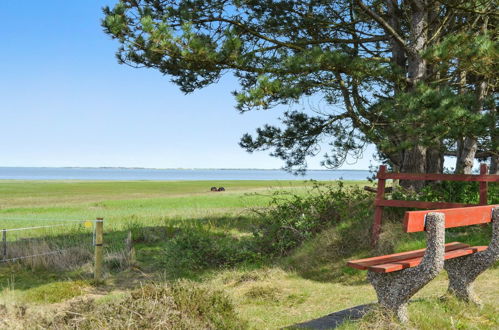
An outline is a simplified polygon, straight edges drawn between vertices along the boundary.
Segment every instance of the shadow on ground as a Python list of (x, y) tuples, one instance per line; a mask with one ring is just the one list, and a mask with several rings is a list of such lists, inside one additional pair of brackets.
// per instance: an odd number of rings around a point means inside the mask
[(347, 309), (330, 314), (317, 319), (312, 320), (291, 326), (289, 329), (312, 329), (317, 330), (334, 329), (338, 327), (347, 321), (351, 321), (360, 319), (372, 308), (373, 304), (366, 304), (357, 306)]

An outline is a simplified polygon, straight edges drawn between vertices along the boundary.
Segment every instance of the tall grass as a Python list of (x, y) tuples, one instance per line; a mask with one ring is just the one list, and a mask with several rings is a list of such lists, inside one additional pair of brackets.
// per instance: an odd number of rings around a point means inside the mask
[[(90, 261), (92, 257), (92, 230), (84, 227), (81, 223), (69, 222), (52, 225), (45, 223), (35, 223), (31, 222), (32, 227), (20, 227), (8, 229), (1, 232), (5, 236), (5, 241), (0, 242), (0, 262), (4, 263), (17, 263), (33, 270), (39, 269), (68, 270), (74, 269)], [(3, 222), (2, 225), (9, 225)]]

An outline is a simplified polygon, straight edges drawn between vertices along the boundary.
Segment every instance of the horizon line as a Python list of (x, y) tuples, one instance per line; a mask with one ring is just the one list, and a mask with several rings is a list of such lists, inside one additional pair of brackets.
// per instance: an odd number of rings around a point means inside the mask
[[(186, 167), (170, 168), (149, 167), (117, 166), (0, 166), (0, 169), (5, 168), (42, 168), (65, 169), (132, 169), (161, 170), (251, 170), (274, 171), (288, 171), (282, 168), (190, 168)], [(369, 171), (369, 169), (339, 169), (317, 168), (311, 168), (304, 171)]]

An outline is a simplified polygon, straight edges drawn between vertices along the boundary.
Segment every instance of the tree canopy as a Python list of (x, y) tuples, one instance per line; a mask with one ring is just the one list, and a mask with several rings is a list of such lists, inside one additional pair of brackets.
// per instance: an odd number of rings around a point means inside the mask
[(310, 96), (320, 98), (328, 105), (317, 110), (290, 107), (283, 115), (280, 125), (267, 125), (257, 129), (255, 135), (245, 134), (239, 144), (248, 151), (271, 150), (272, 154), (284, 160), (288, 169), (300, 170), (306, 168), (306, 157), (317, 154), (317, 144), (328, 143), (329, 149), (323, 158), (326, 166), (340, 166), (348, 154), (359, 155), (367, 143), (375, 143), (381, 159), (401, 172), (442, 172), (444, 155), (456, 156), (456, 171), (469, 173), (474, 158), (490, 159), (493, 172), (497, 171), (498, 151), (498, 120), (496, 108), (497, 70), (497, 13), (495, 1), (430, 0), (341, 0), (335, 1), (313, 0), (304, 1), (236, 0), (120, 0), (113, 8), (104, 8), (105, 17), (102, 23), (106, 32), (121, 43), (116, 55), (119, 62), (136, 67), (154, 68), (167, 75), (186, 93), (217, 82), (224, 73), (232, 72), (241, 84), (234, 93), (237, 108), (240, 112), (271, 108), (281, 104), (293, 105)]

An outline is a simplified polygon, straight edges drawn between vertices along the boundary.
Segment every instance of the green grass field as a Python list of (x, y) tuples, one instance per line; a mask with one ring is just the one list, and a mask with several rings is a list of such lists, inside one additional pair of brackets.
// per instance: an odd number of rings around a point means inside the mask
[[(272, 191), (283, 189), (300, 193), (309, 184), (302, 181), (224, 181), (212, 182), (208, 181), (160, 182), (89, 182), (67, 181), (61, 182), (39, 181), (1, 181), (0, 186), (0, 219), (93, 219), (104, 216), (107, 226), (117, 226), (131, 218), (137, 219), (147, 225), (159, 219), (196, 219), (204, 216), (233, 214), (246, 211), (252, 207), (266, 206)], [(213, 185), (226, 187), (226, 192), (214, 193), (209, 190)]]
[[(295, 181), (230, 181), (216, 182), (204, 181), (168, 182), (0, 181), (0, 224), (5, 228), (36, 225), (40, 223), (58, 223), (62, 220), (83, 220), (105, 217), (106, 242), (121, 242), (130, 229), (134, 234), (136, 259), (131, 269), (113, 268), (110, 261), (106, 281), (96, 286), (91, 280), (91, 264), (68, 272), (15, 266), (0, 266), (0, 303), (15, 311), (3, 315), (5, 319), (13, 318), (11, 325), (20, 320), (16, 315), (18, 306), (24, 306), (33, 313), (52, 314), (77, 297), (90, 297), (104, 303), (126, 295), (130, 289), (146, 282), (169, 282), (184, 278), (197, 282), (201, 287), (223, 290), (234, 303), (237, 313), (253, 329), (275, 329), (302, 322), (353, 306), (375, 302), (375, 293), (365, 279), (365, 273), (344, 267), (344, 257), (331, 256), (329, 246), (338, 239), (336, 230), (328, 230), (298, 249), (290, 256), (269, 262), (236, 263), (234, 267), (204, 266), (195, 265), (196, 256), (189, 256), (189, 245), (174, 240), (182, 233), (183, 228), (200, 228), (208, 240), (227, 241), (228, 248), (240, 249), (239, 241), (251, 238), (251, 226), (258, 222), (255, 210), (266, 207), (276, 191), (282, 191), (304, 196), (309, 190), (311, 182)], [(434, 329), (462, 329), (466, 328), (489, 329), (499, 328), (499, 311), (497, 304), (499, 281), (498, 267), (483, 274), (477, 282), (477, 292), (485, 304), (484, 308), (469, 308), (456, 301), (439, 299), (446, 291), (446, 275), (442, 274), (417, 295), (410, 309), (413, 328)], [(413, 240), (397, 242), (394, 250), (412, 249), (423, 244), (419, 236)], [(344, 328), (369, 327), (368, 323), (345, 323)], [(227, 191), (214, 193), (209, 191), (211, 186), (223, 186)], [(367, 182), (348, 182), (349, 185), (365, 185)], [(53, 235), (63, 234), (63, 230), (54, 230)], [(384, 240), (390, 240), (388, 227)]]

